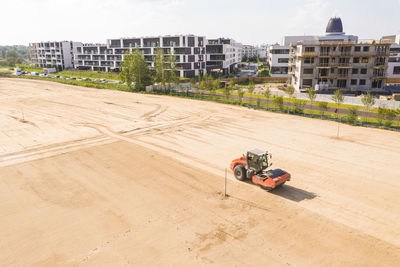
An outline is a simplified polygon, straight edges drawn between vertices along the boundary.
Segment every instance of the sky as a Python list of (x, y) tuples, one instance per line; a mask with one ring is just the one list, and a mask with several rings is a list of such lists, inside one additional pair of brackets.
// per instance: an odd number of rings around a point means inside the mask
[(105, 43), (109, 38), (150, 36), (181, 34), (192, 34), (204, 36), (209, 39), (220, 37), (232, 38), (241, 43), (255, 45), (265, 43), (270, 44), (280, 42), (282, 35), (320, 35), (324, 33), (329, 17), (338, 16), (342, 18), (344, 30), (347, 34), (357, 35), (361, 39), (379, 39), (382, 35), (400, 34), (400, 0), (286, 0), (282, 1), (256, 0), (237, 1), (205, 0), (66, 0), (25, 0), (11, 1), (1, 0), (0, 31), (0, 45), (28, 44), (32, 42), (72, 40), (87, 43)]

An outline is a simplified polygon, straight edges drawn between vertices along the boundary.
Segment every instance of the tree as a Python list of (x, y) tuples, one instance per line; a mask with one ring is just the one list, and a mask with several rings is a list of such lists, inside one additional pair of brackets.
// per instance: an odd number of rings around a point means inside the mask
[(310, 100), (311, 105), (313, 105), (314, 100), (315, 102), (316, 96), (316, 92), (312, 86), (310, 89), (309, 87), (308, 93), (308, 97)]
[(349, 113), (347, 119), (349, 122), (353, 124), (357, 119), (358, 115), (357, 112), (357, 108), (354, 107), (349, 109)]
[[(165, 64), (168, 65), (168, 69), (166, 71), (166, 78), (167, 82), (172, 83), (176, 83), (180, 80), (179, 79), (177, 75), (176, 62), (176, 57), (175, 55), (171, 53), (171, 54), (168, 58), (168, 62)], [(191, 79), (191, 83), (192, 81), (194, 79)]]
[(142, 90), (146, 86), (152, 84), (151, 80), (150, 71), (141, 51), (137, 47), (134, 52), (128, 51), (125, 54), (123, 62), (121, 64), (121, 69), (120, 76), (122, 81), (127, 83), (127, 84), (131, 90), (133, 82), (135, 83), (135, 88), (138, 90)]
[(268, 109), (268, 104), (271, 94), (270, 88), (268, 86), (264, 92), (264, 95), (267, 100), (267, 107)]
[(299, 100), (300, 99), (295, 99), (293, 105), (293, 110), (294, 112), (299, 114), (303, 114), (304, 112), (305, 101)]
[(234, 86), (234, 82), (232, 81), (230, 81), (228, 86), (225, 86), (224, 90), (225, 98), (228, 99), (229, 99), (231, 91), (232, 89), (233, 91)]
[(288, 97), (293, 98), (294, 92), (295, 92), (295, 88), (291, 85), (290, 85), (286, 87), (285, 92), (290, 96)]
[(278, 107), (282, 112), (283, 108), (283, 97), (281, 96), (278, 96), (274, 97), (273, 101), (276, 106), (278, 106)]
[(339, 117), (339, 109), (340, 105), (344, 100), (344, 98), (340, 90), (341, 89), (337, 89), (334, 93), (333, 97), (332, 95), (332, 100), (336, 103), (337, 107), (337, 112), (336, 110), (337, 116), (338, 119)]
[(328, 109), (328, 103), (326, 102), (318, 102), (318, 104), (321, 116), (325, 115), (324, 114)]
[(286, 87), (285, 91), (289, 96), (291, 98), (293, 97), (295, 90), (295, 88), (291, 85), (290, 85)]
[(154, 59), (155, 75), (155, 81), (162, 84), (164, 86), (166, 82), (166, 65), (163, 48), (157, 47), (156, 50), (156, 55)]
[(244, 93), (243, 89), (239, 88), (238, 91), (238, 95), (239, 103), (242, 104), (242, 100), (243, 100)]
[(394, 118), (395, 120), (396, 115), (396, 111), (392, 109), (391, 110), (390, 108), (385, 110), (385, 121), (384, 123), (386, 127), (390, 127), (393, 123)]
[(132, 85), (134, 81), (135, 76), (134, 67), (134, 55), (129, 49), (125, 54), (123, 60), (123, 62), (121, 64), (121, 68), (120, 77), (121, 81), (126, 83), (131, 90), (132, 90)]
[(260, 108), (261, 104), (261, 100), (258, 96), (256, 102), (257, 109), (258, 108)]
[(337, 89), (332, 97), (332, 99), (337, 105), (337, 109), (336, 114), (337, 112), (338, 125), (337, 132), (337, 136), (339, 139), (339, 109), (340, 105), (344, 100), (344, 98), (340, 90), (341, 89)]
[(6, 53), (6, 59), (7, 65), (11, 67), (15, 67), (16, 64), (21, 64), (22, 62), (22, 61), (17, 51), (13, 50), (8, 50)]
[(375, 104), (375, 100), (373, 96), (372, 96), (370, 92), (367, 92), (367, 94), (363, 95), (361, 99), (363, 104), (364, 105), (367, 112), (369, 112), (369, 111), (374, 104)]
[(377, 115), (377, 119), (379, 124), (382, 124), (384, 119), (385, 119), (385, 114), (386, 110), (385, 106), (379, 106), (378, 109)]
[(255, 86), (253, 81), (251, 81), (250, 80), (248, 89), (250, 94), (252, 94), (254, 92)]

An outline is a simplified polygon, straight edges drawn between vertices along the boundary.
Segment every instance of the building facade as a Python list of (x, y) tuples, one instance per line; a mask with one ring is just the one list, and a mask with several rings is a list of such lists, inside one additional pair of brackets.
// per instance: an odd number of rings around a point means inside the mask
[(201, 36), (187, 35), (177, 35), (175, 36), (141, 37), (139, 38), (129, 38), (109, 39), (106, 44), (86, 44), (77, 48), (77, 53), (75, 57), (75, 64), (76, 68), (81, 69), (107, 71), (119, 71), (121, 63), (124, 59), (125, 52), (129, 50), (132, 51), (137, 47), (143, 54), (146, 61), (152, 69), (154, 66), (154, 59), (157, 47), (160, 47), (163, 51), (165, 56), (173, 55), (176, 59), (176, 67), (180, 77), (185, 77), (189, 78), (204, 74), (206, 70), (206, 38)]
[(270, 45), (267, 50), (267, 64), (269, 65), (270, 69), (270, 73), (271, 77), (288, 77), (289, 61), (291, 56), (289, 51), (293, 48), (290, 46), (284, 46), (277, 44), (275, 45)]
[(378, 91), (383, 90), (386, 82), (390, 43), (371, 40), (367, 41), (359, 42), (357, 36), (347, 35), (343, 32), (342, 22), (340, 18), (331, 18), (328, 24), (325, 35), (312, 40), (305, 40), (292, 44), (291, 57), (289, 64), (289, 72), (292, 85), (298, 90), (303, 90), (312, 87), (318, 90), (335, 89), (340, 88), (355, 91)]
[(393, 78), (400, 79), (400, 34), (396, 34), (398, 35), (385, 36), (381, 38), (382, 43), (383, 42), (387, 42), (391, 43), (390, 50), (390, 54), (388, 64), (387, 73), (387, 77), (389, 78)]
[(390, 44), (371, 41), (367, 42), (345, 41), (305, 41), (297, 44), (296, 48), (292, 53), (293, 60), (291, 61), (290, 70), (292, 84), (298, 91), (312, 87), (318, 90), (342, 88), (350, 89), (356, 91), (368, 91), (366, 90), (378, 91), (383, 89), (386, 81), (386, 72), (388, 61)]
[(206, 65), (207, 73), (216, 76), (228, 75), (236, 71), (238, 67), (238, 63), (242, 61), (243, 51), (242, 44), (236, 42), (232, 39), (221, 38), (217, 39), (212, 39), (208, 40), (208, 44), (206, 46), (207, 61)]
[(255, 47), (251, 45), (243, 45), (242, 48), (243, 53), (242, 53), (244, 58), (252, 58), (256, 56), (257, 56), (257, 51), (256, 47)]
[(263, 44), (261, 45), (256, 48), (257, 52), (257, 53), (259, 56), (259, 58), (265, 60), (267, 57), (267, 52), (268, 46), (267, 44)]
[(35, 67), (46, 68), (55, 68), (60, 71), (61, 70), (73, 68), (75, 67), (74, 62), (74, 57), (77, 52), (77, 48), (83, 44), (79, 42), (65, 41), (60, 42), (45, 42), (33, 43), (29, 44), (31, 58), (32, 62)]

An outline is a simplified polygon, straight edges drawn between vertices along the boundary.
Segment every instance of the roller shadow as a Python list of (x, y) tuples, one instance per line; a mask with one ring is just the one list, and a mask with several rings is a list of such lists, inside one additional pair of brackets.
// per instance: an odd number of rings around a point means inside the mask
[[(265, 190), (266, 194), (267, 193), (270, 193), (295, 202), (300, 202), (307, 199), (313, 199), (318, 196), (316, 195), (318, 194), (301, 189), (286, 184), (271, 190)], [(249, 184), (253, 186), (258, 187), (258, 186), (252, 183), (250, 179), (242, 182)], [(261, 191), (262, 190), (263, 190), (265, 189), (263, 189), (259, 187)]]
[(318, 196), (314, 193), (301, 189), (300, 189), (286, 184), (281, 186), (270, 191), (268, 192), (270, 193), (284, 198), (295, 202), (300, 202), (307, 199), (313, 199)]

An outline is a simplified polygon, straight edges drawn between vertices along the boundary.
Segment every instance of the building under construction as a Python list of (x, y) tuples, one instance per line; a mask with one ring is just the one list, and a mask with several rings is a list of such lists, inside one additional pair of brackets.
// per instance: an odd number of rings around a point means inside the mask
[(292, 44), (291, 57), (289, 64), (289, 73), (292, 85), (298, 90), (303, 90), (312, 87), (318, 90), (333, 90), (340, 89), (363, 92), (366, 91), (379, 91), (383, 90), (386, 80), (386, 71), (388, 64), (390, 42), (366, 41), (359, 41), (357, 37), (350, 35), (345, 35), (340, 18), (332, 18), (328, 24), (325, 36), (322, 36), (316, 40), (305, 40)]

